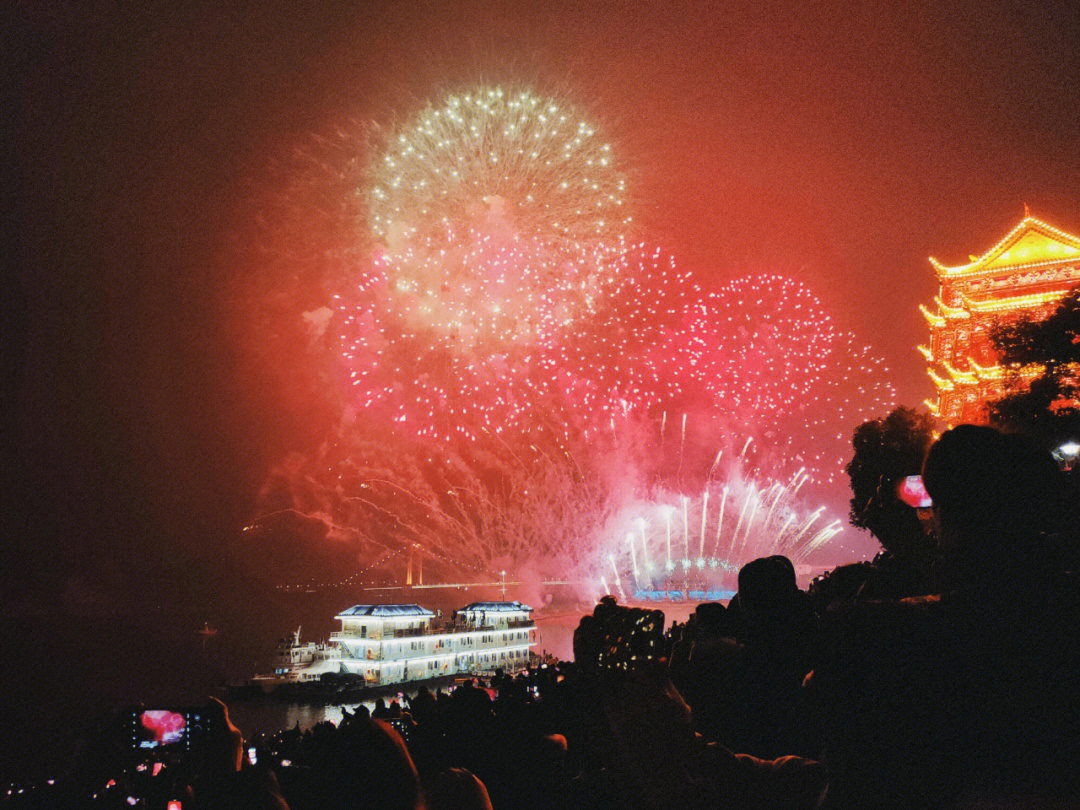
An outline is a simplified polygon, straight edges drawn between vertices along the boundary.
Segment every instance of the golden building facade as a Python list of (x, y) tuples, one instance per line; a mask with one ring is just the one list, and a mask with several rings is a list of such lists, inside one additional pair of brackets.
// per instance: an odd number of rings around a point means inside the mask
[[(930, 345), (917, 347), (929, 363), (928, 373), (937, 391), (937, 399), (925, 401), (931, 412), (948, 425), (986, 422), (986, 404), (1003, 396), (1011, 388), (1005, 370), (999, 363), (989, 336), (994, 326), (1024, 316), (1046, 317), (1069, 291), (1080, 284), (1080, 239), (1028, 214), (1003, 239), (980, 257), (972, 256), (967, 264), (946, 266), (931, 257), (930, 261), (940, 286), (932, 308), (919, 306), (930, 327)], [(1021, 369), (1020, 380), (1035, 378), (1043, 370), (1037, 366)]]

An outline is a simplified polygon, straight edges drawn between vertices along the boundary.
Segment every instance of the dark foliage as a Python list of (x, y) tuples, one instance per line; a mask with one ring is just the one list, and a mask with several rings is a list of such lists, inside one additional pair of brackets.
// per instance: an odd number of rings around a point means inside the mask
[(1003, 363), (1007, 365), (1026, 365), (1036, 363), (1046, 366), (1048, 376), (1061, 376), (1065, 366), (1071, 363), (1080, 363), (1080, 286), (1061, 301), (1057, 309), (1047, 318), (1040, 320), (1024, 318), (1003, 324), (992, 333), (991, 338)]
[(923, 535), (915, 511), (897, 499), (896, 486), (906, 476), (919, 474), (925, 457), (933, 438), (933, 419), (907, 407), (899, 407), (883, 418), (868, 421), (860, 425), (853, 434), (854, 456), (846, 467), (852, 490), (850, 521), (853, 526), (870, 530), (887, 549), (907, 537)]
[(1031, 382), (1028, 388), (1005, 397), (989, 405), (988, 411), (991, 424), (1006, 430), (1028, 434), (1052, 449), (1067, 440), (1080, 438), (1080, 286), (1067, 296), (1050, 316), (1040, 321), (1028, 318), (1002, 325), (991, 336), (1003, 364), (1011, 368), (1015, 374), (1024, 367), (1033, 364), (1044, 365), (1045, 371)]

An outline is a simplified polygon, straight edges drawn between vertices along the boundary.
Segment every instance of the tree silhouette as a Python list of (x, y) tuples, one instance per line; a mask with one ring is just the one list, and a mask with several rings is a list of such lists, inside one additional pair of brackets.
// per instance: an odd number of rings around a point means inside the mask
[(904, 477), (919, 474), (926, 454), (933, 439), (934, 422), (932, 418), (907, 407), (898, 407), (885, 417), (865, 422), (855, 429), (853, 436), (854, 455), (846, 467), (853, 494), (850, 504), (850, 521), (853, 526), (869, 530), (887, 550), (897, 551), (923, 535), (915, 510), (900, 501), (896, 494), (896, 487)]
[(1022, 368), (1037, 364), (1045, 369), (1026, 389), (1018, 388), (1012, 393), (988, 405), (990, 423), (1005, 430), (1028, 434), (1052, 449), (1069, 440), (1080, 440), (1080, 286), (1066, 296), (1052, 314), (1043, 320), (1025, 318), (1000, 326), (990, 335), (1003, 365), (1007, 367), (1014, 385)]

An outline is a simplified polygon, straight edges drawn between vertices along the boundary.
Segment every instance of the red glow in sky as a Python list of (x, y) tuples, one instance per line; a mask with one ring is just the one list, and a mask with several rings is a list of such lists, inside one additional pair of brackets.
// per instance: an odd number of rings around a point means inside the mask
[[(180, 554), (213, 561), (249, 517), (264, 472), (291, 450), (312, 447), (338, 423), (339, 401), (330, 401), (302, 314), (324, 306), (370, 256), (305, 250), (314, 240), (341, 247), (341, 192), (356, 191), (364, 160), (350, 156), (349, 126), (371, 145), (452, 89), (481, 82), (527, 86), (581, 108), (618, 154), (636, 208), (635, 222), (705, 289), (772, 272), (808, 285), (839, 329), (874, 347), (895, 375), (898, 401), (915, 405), (929, 394), (922, 361), (912, 348), (926, 337), (916, 306), (934, 293), (927, 255), (954, 262), (983, 249), (1017, 220), (1024, 206), (1069, 230), (1078, 231), (1080, 22), (1070, 4), (1007, 5), (890, 3), (885, 6), (721, 4), (466, 3), (322, 4), (303, 11), (256, 4), (157, 7), (138, 13), (88, 6), (25, 5), (16, 14), (10, 90), (15, 103), (11, 221), (18, 271), (9, 320), (18, 338), (12, 356), (13, 498), (18, 539), (6, 549), (16, 604), (92, 606), (156, 590), (119, 588), (131, 569), (164, 571)], [(333, 150), (337, 186), (306, 187), (289, 165), (321, 154), (302, 145), (315, 136)], [(296, 250), (266, 252), (271, 227), (275, 244)], [(272, 215), (299, 205), (306, 217)]]

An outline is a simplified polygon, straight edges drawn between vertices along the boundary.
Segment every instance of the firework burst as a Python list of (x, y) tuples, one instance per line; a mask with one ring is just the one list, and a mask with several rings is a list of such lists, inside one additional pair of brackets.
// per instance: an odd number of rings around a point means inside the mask
[(850, 451), (850, 434), (857, 423), (889, 409), (896, 396), (883, 361), (848, 332), (837, 327), (820, 299), (801, 281), (779, 274), (759, 274), (737, 278), (691, 301), (683, 326), (671, 335), (662, 354), (676, 358), (691, 394), (678, 405), (700, 412), (704, 402), (733, 430), (745, 430), (744, 425), (753, 425), (754, 434), (790, 462), (806, 467), (816, 485), (835, 484)]
[(413, 122), (391, 136), (388, 150), (375, 164), (369, 197), (370, 225), (373, 233), (393, 252), (406, 243), (455, 242), (459, 234), (472, 228), (487, 233), (493, 230), (579, 243), (613, 236), (631, 221), (625, 205), (626, 179), (615, 169), (612, 148), (578, 110), (565, 101), (541, 97), (528, 90), (506, 91), (499, 87), (481, 88), (449, 96), (440, 104), (426, 107)]
[[(384, 265), (378, 264), (360, 280), (351, 295), (335, 296), (337, 336), (357, 407), (386, 417), (407, 435), (444, 439), (460, 436), (475, 442), (482, 430), (500, 434), (518, 430), (542, 412), (588, 434), (631, 412), (644, 414), (669, 399), (684, 375), (657, 353), (696, 290), (688, 275), (677, 270), (671, 257), (657, 250), (618, 241), (612, 250), (596, 245), (585, 263), (593, 271), (574, 290), (583, 297), (575, 319), (540, 320), (528, 340), (476, 341), (474, 331), (467, 340), (413, 317), (400, 298), (388, 303), (384, 291), (393, 283)], [(473, 300), (462, 299), (477, 321), (488, 317), (493, 325), (499, 316), (487, 313)], [(555, 292), (544, 293), (550, 303)]]
[(570, 328), (596, 295), (594, 287), (605, 257), (625, 238), (630, 221), (623, 175), (615, 169), (611, 145), (567, 102), (543, 98), (531, 92), (480, 87), (424, 109), (412, 123), (390, 137), (387, 151), (374, 162), (368, 205), (369, 224), (383, 270), (388, 275), (389, 304), (407, 318), (412, 328), (431, 331), (435, 338), (462, 351), (472, 351), (477, 345), (536, 344), (554, 331)]

